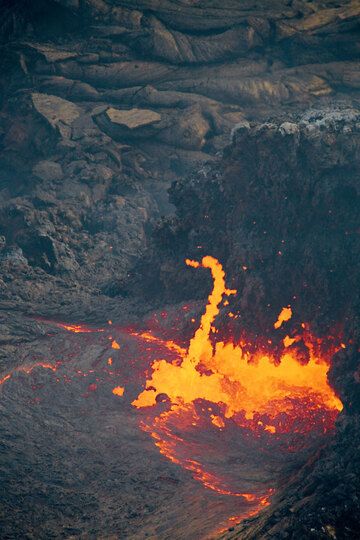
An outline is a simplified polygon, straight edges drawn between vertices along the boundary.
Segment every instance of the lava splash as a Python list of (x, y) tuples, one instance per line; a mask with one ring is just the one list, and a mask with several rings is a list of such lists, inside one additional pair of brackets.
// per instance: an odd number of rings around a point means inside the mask
[[(201, 267), (210, 269), (214, 283), (205, 312), (187, 350), (175, 346), (173, 342), (162, 342), (178, 354), (178, 359), (171, 362), (164, 359), (155, 359), (144, 389), (132, 403), (138, 409), (154, 408), (156, 416), (150, 416), (141, 423), (141, 428), (150, 433), (161, 453), (175, 463), (192, 472), (193, 477), (212, 490), (225, 495), (241, 496), (247, 501), (256, 501), (259, 507), (266, 505), (273, 489), (269, 484), (279, 465), (274, 463), (274, 451), (287, 456), (287, 461), (332, 430), (337, 415), (342, 408), (342, 403), (328, 383), (327, 374), (331, 357), (341, 345), (329, 344), (312, 335), (307, 324), (302, 323), (302, 333), (284, 338), (282, 351), (271, 350), (271, 341), (266, 348), (257, 346), (245, 337), (238, 343), (220, 341), (213, 343), (212, 337), (217, 333), (214, 324), (222, 303), (226, 304), (228, 296), (237, 292), (226, 287), (224, 269), (214, 257), (206, 256), (199, 262), (186, 260), (187, 265), (196, 268)], [(243, 462), (247, 461), (248, 474), (242, 472), (237, 479), (233, 466), (226, 474), (218, 475), (211, 455), (222, 450), (216, 447), (220, 440), (224, 445), (224, 437), (228, 437), (228, 442), (233, 451), (233, 459), (244, 453)], [(258, 480), (258, 471), (249, 472), (255, 451), (258, 455), (257, 461), (268, 469), (268, 474)], [(273, 328), (278, 329), (291, 318), (292, 312), (289, 306), (282, 310)], [(149, 340), (157, 340), (147, 332), (142, 338)], [(274, 464), (269, 469), (269, 459)], [(229, 488), (236, 483), (237, 489)], [(306, 359), (302, 352), (306, 348)]]

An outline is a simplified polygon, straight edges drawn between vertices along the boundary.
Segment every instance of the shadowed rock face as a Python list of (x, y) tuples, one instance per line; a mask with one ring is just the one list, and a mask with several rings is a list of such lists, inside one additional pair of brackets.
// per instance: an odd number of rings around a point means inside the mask
[[(256, 324), (256, 331), (263, 334), (284, 305), (294, 304), (300, 321), (313, 319), (323, 331), (352, 315), (355, 300), (353, 292), (356, 287), (357, 270), (353, 263), (359, 255), (358, 231), (359, 219), (359, 111), (354, 109), (313, 111), (300, 116), (293, 122), (245, 123), (239, 124), (233, 133), (233, 141), (216, 164), (174, 184), (170, 191), (171, 200), (176, 207), (176, 217), (164, 221), (155, 237), (154, 259), (161, 257), (160, 267), (165, 269), (156, 276), (162, 281), (169, 301), (187, 290), (187, 295), (195, 295), (200, 283), (194, 285), (192, 277), (186, 282), (191, 273), (185, 269), (181, 271), (183, 258), (189, 256), (198, 259), (209, 252), (224, 262), (232, 287), (240, 291), (240, 295), (231, 299), (228, 311), (240, 310), (242, 322), (247, 327)], [(171, 288), (171, 284), (183, 279), (183, 286)], [(208, 284), (204, 284), (200, 294), (204, 294)]]
[[(346, 336), (356, 341), (358, 273), (355, 266), (358, 259), (359, 95), (360, 73), (358, 33), (360, 9), (358, 1), (290, 1), (86, 0), (1, 1), (0, 43), (0, 304), (3, 326), (0, 338), (0, 374), (19, 362), (19, 345), (36, 344), (43, 332), (38, 324), (25, 318), (28, 313), (74, 320), (137, 320), (153, 307), (190, 298), (204, 299), (210, 283), (201, 275), (182, 270), (183, 259), (210, 253), (221, 259), (233, 285), (241, 292), (229, 309), (242, 312), (241, 325), (272, 336), (271, 324), (282, 306), (296, 301), (297, 320), (309, 319), (320, 333), (326, 333), (333, 323), (344, 322)], [(236, 533), (245, 538), (280, 537), (301, 537), (332, 538), (334, 526), (338, 538), (351, 537), (357, 526), (352, 521), (358, 497), (356, 451), (350, 443), (356, 439), (358, 417), (356, 385), (358, 365), (353, 352), (336, 359), (331, 377), (346, 406), (335, 443), (310, 473), (301, 472), (265, 517)], [(332, 505), (318, 493), (327, 493), (334, 469)], [(335, 489), (351, 485), (344, 495)], [(225, 312), (221, 320), (225, 332), (227, 318)], [(311, 487), (302, 479), (309, 475)]]
[(1, 117), (1, 192), (0, 225), (8, 247), (16, 246), (31, 255), (27, 269), (13, 269), (21, 286), (7, 284), (3, 292), (10, 302), (14, 295), (23, 302), (41, 302), (49, 289), (61, 291), (62, 301), (73, 303), (74, 293), (69, 298), (63, 288), (80, 287), (88, 299), (77, 293), (80, 303), (87, 304), (91, 295), (123, 290), (123, 281), (146, 247), (146, 239), (156, 217), (173, 212), (166, 191), (170, 184), (205, 162), (213, 162), (215, 154), (227, 144), (232, 130), (239, 122), (281, 115), (286, 119), (293, 111), (341, 100), (350, 105), (356, 102), (359, 83), (358, 42), (357, 38), (359, 8), (357, 2), (230, 2), (175, 2), (45, 1), (34, 3), (19, 0), (15, 2), (3, 2), (3, 15), (0, 32), (2, 39)]

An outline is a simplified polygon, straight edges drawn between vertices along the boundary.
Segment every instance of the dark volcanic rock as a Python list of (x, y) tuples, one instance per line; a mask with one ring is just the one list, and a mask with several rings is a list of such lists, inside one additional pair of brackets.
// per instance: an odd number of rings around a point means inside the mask
[[(353, 318), (354, 296), (358, 275), (354, 263), (360, 256), (358, 239), (359, 217), (360, 114), (356, 109), (335, 111), (310, 111), (296, 120), (261, 124), (240, 123), (233, 132), (233, 141), (217, 164), (174, 184), (170, 191), (172, 201), (177, 208), (176, 217), (164, 221), (155, 237), (154, 256), (159, 262), (154, 288), (163, 282), (163, 293), (169, 301), (176, 299), (179, 291), (195, 297), (199, 292), (199, 283), (194, 284), (192, 273), (187, 269), (181, 270), (183, 259), (189, 256), (198, 259), (205, 254), (211, 254), (221, 260), (226, 268), (230, 285), (241, 293), (230, 300), (229, 311), (240, 311), (240, 325), (248, 327), (256, 325), (256, 332), (266, 332), (283, 305), (293, 304), (300, 320), (312, 320), (324, 331), (340, 321)], [(180, 282), (183, 286), (171, 288), (171, 283)], [(200, 294), (206, 294), (207, 286), (205, 281)]]

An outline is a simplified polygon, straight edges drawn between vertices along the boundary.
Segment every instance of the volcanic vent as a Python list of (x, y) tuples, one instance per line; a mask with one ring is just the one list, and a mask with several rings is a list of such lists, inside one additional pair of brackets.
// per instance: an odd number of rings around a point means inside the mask
[[(279, 483), (279, 490), (271, 493), (271, 507), (230, 535), (242, 538), (282, 537), (303, 538), (354, 537), (359, 530), (358, 521), (359, 465), (356, 459), (358, 431), (358, 340), (359, 306), (357, 297), (359, 248), (359, 112), (353, 109), (334, 111), (311, 111), (295, 121), (263, 124), (242, 123), (234, 133), (233, 141), (217, 164), (172, 187), (171, 197), (177, 208), (177, 218), (164, 220), (154, 238), (154, 272), (141, 269), (148, 277), (146, 292), (161, 292), (171, 301), (178, 299), (180, 292), (190, 298), (202, 298), (210, 284), (204, 270), (186, 270), (181, 261), (188, 257), (210, 267), (208, 253), (222, 262), (227, 272), (226, 285), (231, 291), (215, 286), (202, 322), (179, 366), (166, 366), (160, 359), (155, 362), (145, 390), (134, 404), (152, 405), (158, 391), (164, 400), (176, 401), (180, 394), (187, 407), (176, 405), (171, 413), (163, 412), (151, 434), (162, 452), (186, 465), (189, 456), (178, 452), (179, 445), (171, 436), (171, 430), (183, 422), (191, 433), (202, 409), (194, 396), (204, 400), (215, 394), (218, 407), (209, 406), (208, 420), (222, 431), (231, 422), (273, 442), (282, 437), (281, 450), (272, 446), (271, 454), (288, 463), (279, 475), (279, 463), (266, 469)], [(266, 401), (264, 386), (283, 369), (288, 379), (274, 386), (291, 388), (293, 398)], [(241, 398), (232, 385), (236, 376), (231, 358), (236, 359), (237, 373), (249, 391), (241, 394), (243, 414), (236, 408)], [(296, 450), (301, 450), (303, 464), (283, 457)], [(204, 390), (195, 383), (205, 376), (213, 386)], [(182, 386), (182, 373), (191, 371), (192, 384)], [(269, 442), (264, 439), (259, 443), (261, 460)], [(234, 466), (227, 478), (233, 481), (241, 467)], [(215, 325), (210, 315), (217, 313), (215, 305), (222, 305)], [(202, 478), (210, 485), (214, 477)], [(162, 428), (167, 436), (164, 444), (161, 433)], [(222, 300), (218, 290), (228, 294)], [(265, 372), (264, 381), (256, 375)], [(227, 490), (217, 482), (216, 489)], [(254, 414), (256, 395), (258, 412)], [(218, 376), (224, 385), (219, 389)], [(196, 473), (194, 464), (187, 467)], [(200, 265), (189, 261), (190, 267)], [(307, 373), (310, 386), (305, 381)], [(228, 490), (239, 493), (241, 489)]]
[[(332, 337), (322, 340), (314, 337), (305, 323), (301, 325), (302, 333), (293, 337), (286, 336), (283, 340), (283, 349), (274, 350), (270, 339), (266, 344), (256, 343), (256, 338), (243, 335), (239, 343), (219, 341), (211, 342), (211, 334), (216, 337), (215, 321), (222, 303), (228, 304), (227, 297), (237, 292), (226, 288), (224, 270), (216, 259), (206, 255), (200, 264), (187, 259), (187, 265), (197, 268), (202, 266), (211, 270), (214, 286), (205, 311), (187, 350), (165, 341), (165, 346), (178, 353), (178, 357), (169, 362), (162, 358), (154, 362), (144, 390), (132, 404), (138, 408), (154, 407), (160, 402), (170, 402), (171, 406), (155, 417), (142, 422), (143, 429), (149, 432), (163, 455), (191, 472), (204, 486), (221, 494), (240, 497), (257, 503), (259, 507), (269, 504), (269, 497), (275, 488), (268, 485), (284, 472), (284, 463), (300, 461), (322, 441), (322, 437), (333, 430), (335, 418), (343, 406), (327, 381), (327, 373), (332, 355), (345, 345)], [(226, 453), (233, 454), (226, 446), (216, 448), (219, 441), (212, 434), (214, 425), (229, 441), (234, 438), (243, 460), (231, 467)], [(274, 326), (276, 330), (291, 317), (291, 307), (283, 308)], [(309, 357), (307, 362), (297, 347), (291, 347), (295, 342), (307, 349)], [(145, 339), (155, 339), (152, 335), (143, 334)], [(219, 477), (213, 470), (223, 470)], [(214, 454), (209, 461), (208, 452)], [(215, 454), (220, 451), (223, 457)], [(252, 463), (255, 458), (257, 466)]]
[[(182, 539), (214, 538), (224, 530), (241, 538), (283, 537), (326, 538), (335, 531), (346, 531), (340, 538), (354, 537), (358, 524), (359, 463), (356, 459), (359, 421), (358, 306), (354, 291), (357, 283), (358, 231), (359, 115), (354, 110), (335, 113), (311, 113), (295, 124), (239, 125), (232, 144), (217, 165), (172, 188), (172, 198), (177, 207), (176, 219), (163, 221), (147, 256), (147, 268), (139, 267), (128, 285), (127, 294), (171, 305), (132, 325), (112, 321), (96, 326), (36, 318), (44, 336), (42, 346), (27, 343), (16, 368), (4, 373), (0, 381), (5, 439), (4, 456), (18, 455), (14, 465), (23, 483), (14, 488), (11, 468), (2, 471), (7, 494), (2, 519), (5, 534), (13, 534), (14, 522), (8, 509), (16, 507), (21, 516), (15, 525), (18, 537), (28, 533), (28, 519), (36, 501), (37, 530), (45, 537), (58, 534), (59, 523), (64, 523), (65, 534), (77, 536), (90, 529), (96, 537), (118, 530), (123, 537), (136, 538), (137, 531)], [(19, 489), (29, 494), (19, 507)], [(13, 425), (17, 425), (18, 437), (13, 436)]]

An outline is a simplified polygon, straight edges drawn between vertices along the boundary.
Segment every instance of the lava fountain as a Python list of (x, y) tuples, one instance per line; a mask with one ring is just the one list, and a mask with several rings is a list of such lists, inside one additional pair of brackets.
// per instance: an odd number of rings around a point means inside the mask
[[(289, 464), (306, 459), (309, 450), (333, 429), (336, 416), (342, 408), (342, 403), (328, 383), (327, 374), (331, 357), (343, 345), (334, 338), (324, 340), (313, 336), (307, 324), (303, 323), (298, 334), (284, 336), (281, 349), (271, 350), (271, 341), (258, 346), (246, 335), (238, 343), (214, 340), (217, 330), (214, 324), (222, 303), (227, 304), (227, 297), (237, 292), (226, 287), (224, 269), (214, 257), (206, 256), (199, 262), (186, 260), (187, 265), (196, 268), (202, 267), (210, 270), (213, 278), (213, 288), (199, 326), (186, 350), (171, 342), (161, 342), (179, 356), (174, 360), (156, 359), (153, 363), (144, 389), (131, 404), (150, 413), (141, 424), (142, 429), (150, 433), (161, 453), (173, 462), (188, 470), (206, 487), (224, 495), (243, 497), (245, 501), (256, 503), (258, 509), (267, 504), (276, 482)], [(278, 329), (292, 317), (291, 306), (286, 306), (281, 312), (273, 328)], [(159, 339), (145, 332), (141, 338), (152, 342)], [(223, 458), (225, 445), (229, 456)]]

